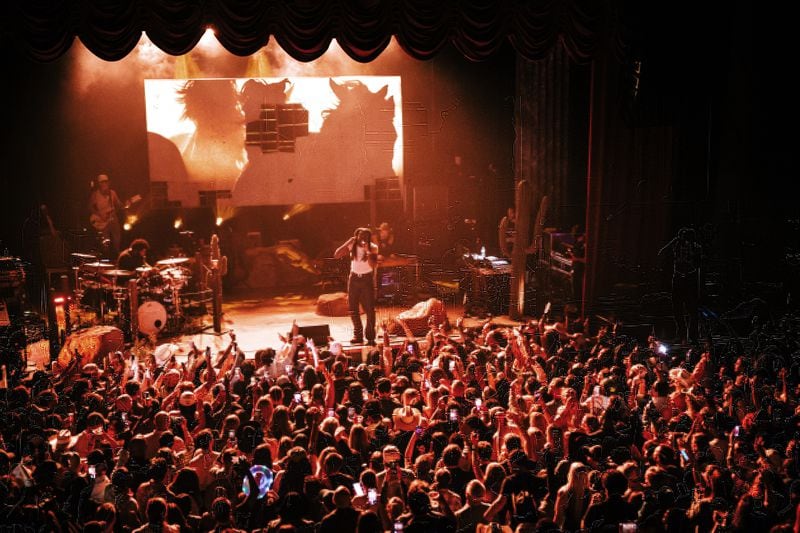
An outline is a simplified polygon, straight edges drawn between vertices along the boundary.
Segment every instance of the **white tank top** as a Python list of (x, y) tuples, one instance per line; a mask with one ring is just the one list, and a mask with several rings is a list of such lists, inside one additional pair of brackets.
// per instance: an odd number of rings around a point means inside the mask
[(351, 272), (361, 275), (369, 273), (372, 271), (372, 267), (367, 259), (369, 248), (360, 245), (356, 247), (356, 257), (351, 260)]

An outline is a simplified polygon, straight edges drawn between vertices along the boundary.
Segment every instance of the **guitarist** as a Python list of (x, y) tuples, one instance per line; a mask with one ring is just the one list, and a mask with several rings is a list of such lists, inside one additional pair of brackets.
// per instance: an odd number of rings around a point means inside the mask
[(110, 246), (109, 256), (115, 259), (119, 251), (121, 236), (121, 228), (119, 212), (124, 208), (115, 190), (111, 189), (108, 175), (100, 174), (97, 179), (97, 185), (93, 190), (90, 196), (90, 220), (94, 228), (101, 234), (104, 246)]

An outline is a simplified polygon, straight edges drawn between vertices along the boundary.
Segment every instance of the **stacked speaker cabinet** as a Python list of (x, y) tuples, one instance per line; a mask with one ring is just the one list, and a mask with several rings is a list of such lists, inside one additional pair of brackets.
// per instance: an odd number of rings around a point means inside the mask
[(447, 219), (449, 200), (449, 188), (445, 185), (422, 185), (413, 187), (413, 210), (415, 253), (423, 262), (438, 261), (448, 248)]

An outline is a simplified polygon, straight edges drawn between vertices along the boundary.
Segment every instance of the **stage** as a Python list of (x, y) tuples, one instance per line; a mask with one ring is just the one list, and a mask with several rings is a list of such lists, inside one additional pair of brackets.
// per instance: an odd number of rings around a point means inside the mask
[[(210, 315), (204, 319), (207, 324), (202, 332), (158, 337), (158, 343), (174, 343), (180, 347), (178, 357), (185, 354), (193, 342), (202, 349), (210, 345), (215, 350), (225, 348), (230, 341), (229, 332), (234, 331), (239, 346), (250, 359), (257, 350), (269, 347), (277, 348), (281, 345), (280, 335), (288, 335), (294, 320), (299, 327), (327, 326), (333, 339), (342, 343), (346, 353), (361, 352), (363, 345), (351, 346), (349, 342), (353, 334), (353, 327), (349, 316), (322, 316), (316, 313), (317, 298), (321, 292), (319, 287), (313, 285), (310, 289), (285, 291), (241, 289), (227, 291), (223, 297), (222, 333), (218, 334), (213, 331)], [(382, 333), (380, 326), (382, 320), (394, 317), (412, 306), (380, 302), (376, 307), (376, 318), (378, 341)], [(464, 314), (463, 306), (451, 300), (447, 302), (443, 300), (448, 318), (452, 324)], [(391, 336), (392, 345), (403, 343), (404, 336)], [(507, 317), (495, 317), (496, 323), (511, 324)], [(470, 325), (480, 323), (477, 318), (465, 318), (465, 324)]]

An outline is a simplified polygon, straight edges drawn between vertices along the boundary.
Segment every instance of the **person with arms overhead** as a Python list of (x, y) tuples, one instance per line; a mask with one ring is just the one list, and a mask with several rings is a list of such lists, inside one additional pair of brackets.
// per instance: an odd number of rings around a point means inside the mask
[[(339, 246), (334, 254), (335, 259), (341, 258), (349, 253), (351, 260), (350, 272), (348, 280), (348, 304), (354, 330), (352, 344), (362, 344), (365, 337), (369, 345), (375, 345), (375, 271), (377, 263), (378, 246), (372, 242), (371, 232), (366, 228), (358, 228), (352, 237)], [(360, 306), (366, 314), (366, 329), (363, 325), (360, 314)]]
[(119, 252), (121, 236), (121, 227), (118, 213), (124, 208), (115, 190), (111, 189), (108, 175), (100, 174), (97, 178), (97, 183), (90, 196), (90, 221), (94, 228), (101, 234), (103, 245), (109, 248), (110, 257), (114, 257)]

